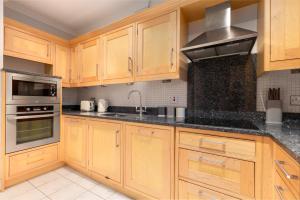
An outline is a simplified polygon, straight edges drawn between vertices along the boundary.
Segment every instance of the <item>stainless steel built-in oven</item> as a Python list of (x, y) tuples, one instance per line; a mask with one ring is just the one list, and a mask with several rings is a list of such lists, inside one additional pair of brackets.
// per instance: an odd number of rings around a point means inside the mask
[(6, 153), (14, 152), (30, 148), (52, 143), (59, 142), (60, 138), (60, 104), (56, 104), (36, 105), (6, 105)]
[(8, 72), (6, 76), (6, 104), (38, 104), (47, 103), (45, 104), (52, 103), (60, 103), (60, 94), (61, 82), (59, 78), (40, 76), (31, 75), (14, 73), (10, 73)]

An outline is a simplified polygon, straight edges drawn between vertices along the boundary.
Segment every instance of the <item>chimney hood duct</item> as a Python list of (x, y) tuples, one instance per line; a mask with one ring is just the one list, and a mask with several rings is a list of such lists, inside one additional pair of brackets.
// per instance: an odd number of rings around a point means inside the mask
[(257, 37), (257, 33), (249, 30), (231, 26), (231, 7), (230, 2), (227, 1), (212, 7), (207, 8), (205, 12), (205, 23), (206, 31), (184, 46), (181, 50), (183, 54), (193, 62), (206, 59), (226, 56), (235, 55), (245, 55), (250, 54), (255, 42)]

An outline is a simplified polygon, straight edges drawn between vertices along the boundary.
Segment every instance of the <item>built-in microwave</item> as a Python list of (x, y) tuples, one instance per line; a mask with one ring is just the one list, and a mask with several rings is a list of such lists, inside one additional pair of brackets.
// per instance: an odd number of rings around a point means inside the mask
[(60, 78), (35, 75), (21, 74), (8, 72), (6, 75), (6, 104), (31, 104), (54, 103), (60, 103), (60, 94), (61, 82)]

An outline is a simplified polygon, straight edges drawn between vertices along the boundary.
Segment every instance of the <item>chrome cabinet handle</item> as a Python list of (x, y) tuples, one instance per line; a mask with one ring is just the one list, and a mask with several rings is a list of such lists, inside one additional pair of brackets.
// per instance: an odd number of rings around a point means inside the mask
[(276, 160), (275, 161), (276, 165), (277, 165), (282, 172), (283, 172), (286, 177), (287, 178), (291, 180), (293, 179), (296, 180), (298, 179), (298, 176), (289, 174), (285, 169), (283, 166), (284, 163), (285, 165), (285, 162), (284, 161)]
[(128, 71), (131, 72), (132, 72), (133, 61), (131, 57), (128, 57)]
[(204, 192), (200, 190), (199, 189), (198, 194), (199, 197), (204, 196), (209, 197), (209, 199), (215, 200), (219, 200), (219, 199)]
[(11, 117), (6, 118), (8, 119), (12, 119), (16, 120), (21, 119), (27, 119), (40, 118), (53, 117), (61, 115), (59, 114), (47, 114), (43, 115), (37, 115), (25, 116)]
[(171, 49), (170, 58), (170, 63), (172, 69), (174, 64), (173, 61), (173, 56), (174, 48)]
[(116, 145), (114, 146), (119, 147), (120, 146), (119, 143), (119, 138), (118, 140), (119, 136), (118, 138), (119, 134), (120, 131), (118, 129), (115, 133), (115, 143)]
[(213, 150), (218, 150), (218, 149), (203, 147), (202, 146), (204, 142), (213, 144), (222, 145), (222, 149), (221, 151), (225, 152), (226, 143), (224, 142), (218, 142), (209, 140), (202, 138), (200, 138), (199, 141), (199, 147), (204, 148), (210, 149)]
[(280, 186), (274, 185), (276, 186), (274, 186), (277, 193), (280, 199), (280, 200), (284, 200), (284, 198), (282, 194), (283, 190), (284, 191), (282, 187)]
[(211, 164), (219, 166), (224, 168), (225, 166), (225, 160), (220, 161), (216, 160), (212, 160), (205, 158), (204, 158), (200, 156), (199, 159), (198, 157), (199, 162), (203, 162), (203, 161), (208, 163)]

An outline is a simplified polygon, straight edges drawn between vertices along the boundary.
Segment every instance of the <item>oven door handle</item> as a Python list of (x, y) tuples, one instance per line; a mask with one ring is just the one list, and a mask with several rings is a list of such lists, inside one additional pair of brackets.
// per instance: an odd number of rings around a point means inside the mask
[(37, 115), (23, 116), (11, 117), (7, 117), (7, 119), (11, 119), (15, 120), (22, 119), (27, 119), (40, 118), (53, 117), (61, 115), (58, 113), (57, 114), (53, 114)]

